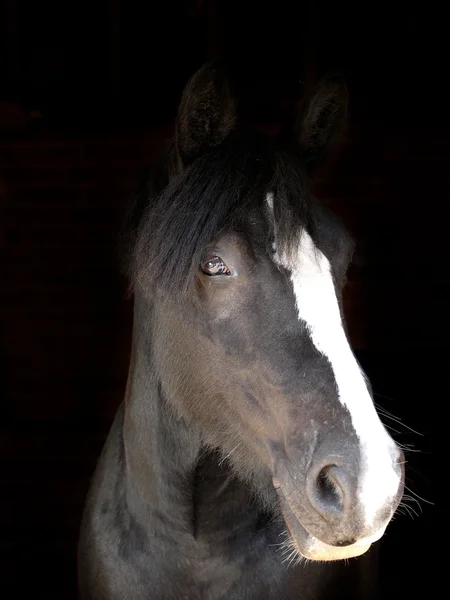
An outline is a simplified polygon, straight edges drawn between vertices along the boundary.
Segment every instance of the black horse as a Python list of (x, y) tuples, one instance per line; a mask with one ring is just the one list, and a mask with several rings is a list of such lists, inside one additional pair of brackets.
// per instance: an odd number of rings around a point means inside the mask
[(370, 387), (349, 346), (343, 323), (341, 294), (354, 244), (342, 224), (311, 195), (309, 179), (345, 121), (347, 98), (345, 86), (336, 78), (325, 78), (293, 123), (277, 137), (265, 137), (238, 124), (236, 100), (224, 71), (216, 64), (207, 64), (194, 75), (183, 93), (173, 142), (166, 149), (139, 194), (130, 221), (127, 265), (135, 296), (132, 356), (125, 399), (117, 414), (94, 476), (84, 514), (79, 549), (79, 581), (82, 599), (245, 600), (334, 598), (344, 594), (343, 576), (352, 582), (344, 597), (370, 598), (373, 588), (366, 568), (373, 550), (348, 565), (342, 559), (361, 555), (383, 534), (400, 501), (403, 489), (403, 455), (382, 425), (373, 405)]

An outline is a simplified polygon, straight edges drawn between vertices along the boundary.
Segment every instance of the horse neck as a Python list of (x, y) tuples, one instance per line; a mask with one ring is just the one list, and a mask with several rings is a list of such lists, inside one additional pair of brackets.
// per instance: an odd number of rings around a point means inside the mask
[(192, 481), (200, 446), (200, 439), (195, 429), (175, 414), (163, 396), (160, 382), (152, 365), (151, 314), (151, 305), (143, 298), (136, 297), (135, 301), (132, 349), (132, 354), (126, 393), (123, 432), (126, 466), (127, 501), (129, 508), (141, 522), (155, 522), (155, 517), (165, 528), (169, 527), (180, 533), (192, 527)]

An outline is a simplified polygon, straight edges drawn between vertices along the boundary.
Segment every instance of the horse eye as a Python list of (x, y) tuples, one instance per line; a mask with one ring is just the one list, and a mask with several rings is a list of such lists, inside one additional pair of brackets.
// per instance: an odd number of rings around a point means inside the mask
[(227, 266), (219, 256), (209, 256), (202, 262), (201, 267), (202, 272), (210, 276), (221, 275), (230, 275), (231, 273)]

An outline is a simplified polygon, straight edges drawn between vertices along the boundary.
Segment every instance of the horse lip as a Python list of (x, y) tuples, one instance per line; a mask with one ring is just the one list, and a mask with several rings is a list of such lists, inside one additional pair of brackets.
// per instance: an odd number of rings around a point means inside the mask
[(294, 546), (302, 556), (310, 560), (319, 561), (333, 561), (351, 558), (358, 556), (364, 553), (369, 549), (371, 544), (383, 535), (384, 529), (379, 531), (372, 536), (359, 540), (355, 543), (347, 546), (333, 546), (323, 542), (310, 533), (298, 519), (286, 498), (282, 490), (281, 485), (275, 486), (276, 487), (280, 508), (287, 528)]

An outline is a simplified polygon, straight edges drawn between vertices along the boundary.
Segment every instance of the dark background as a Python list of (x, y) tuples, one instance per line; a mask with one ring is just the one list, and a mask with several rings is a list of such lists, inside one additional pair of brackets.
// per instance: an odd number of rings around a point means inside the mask
[(141, 167), (151, 162), (171, 130), (177, 104), (186, 79), (206, 60), (222, 54), (229, 62), (241, 89), (243, 116), (276, 129), (293, 111), (297, 101), (327, 70), (338, 70), (347, 77), (351, 99), (349, 125), (340, 151), (314, 182), (317, 194), (343, 217), (358, 242), (345, 299), (350, 335), (358, 357), (371, 379), (378, 403), (419, 433), (385, 417), (397, 441), (414, 447), (407, 455), (407, 494), (421, 497), (407, 502), (417, 515), (398, 514), (381, 543), (383, 598), (420, 598), (437, 578), (434, 494), (437, 422), (445, 419), (449, 366), (447, 226), (450, 146), (445, 87), (449, 55), (443, 10), (432, 3), (379, 1), (356, 4), (318, 1), (265, 3), (210, 0), (144, 2), (116, 0), (70, 2), (3, 0), (0, 35), (0, 562), (2, 598), (17, 598), (32, 588), (34, 597), (75, 599), (75, 546), (87, 484), (115, 411), (123, 396), (129, 357), (131, 306), (117, 264), (117, 237), (123, 212)]

